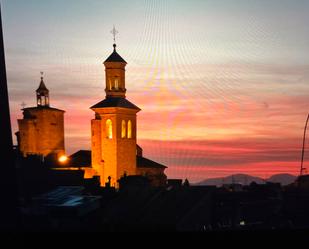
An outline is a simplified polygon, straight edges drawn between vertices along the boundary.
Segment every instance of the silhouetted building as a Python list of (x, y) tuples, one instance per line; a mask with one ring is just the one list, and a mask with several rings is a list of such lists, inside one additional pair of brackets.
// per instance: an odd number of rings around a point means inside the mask
[(302, 175), (298, 177), (295, 182), (295, 186), (296, 186), (301, 189), (308, 190), (309, 190), (309, 175)]
[[(100, 208), (100, 201), (101, 197), (97, 196), (83, 195), (84, 188), (77, 186), (60, 186), (46, 193), (40, 195), (33, 198), (31, 203), (27, 205), (23, 208), (24, 220), (24, 224), (25, 229), (30, 230), (45, 229), (59, 231), (72, 231), (87, 228), (87, 222), (90, 218), (92, 213)], [(92, 224), (89, 224), (89, 229), (93, 229)]]
[(136, 155), (137, 171), (137, 175), (140, 175), (145, 176), (149, 179), (152, 186), (157, 186), (157, 187), (161, 186), (165, 186), (167, 182), (167, 178), (165, 174), (164, 175), (164, 171), (167, 167), (144, 157), (142, 151), (140, 150), (138, 155)]
[(167, 182), (167, 187), (176, 188), (180, 188), (182, 185), (182, 181), (183, 183), (182, 179), (168, 179)]
[(124, 189), (129, 190), (133, 188), (146, 188), (150, 186), (149, 180), (147, 177), (139, 175), (134, 175), (128, 176), (124, 175), (118, 180), (119, 184), (119, 189), (122, 190)]

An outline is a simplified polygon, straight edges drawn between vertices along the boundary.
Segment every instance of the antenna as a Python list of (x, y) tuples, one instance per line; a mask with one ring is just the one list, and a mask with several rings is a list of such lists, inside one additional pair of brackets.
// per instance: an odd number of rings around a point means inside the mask
[(301, 176), (304, 170), (303, 166), (304, 154), (305, 150), (306, 134), (307, 127), (309, 119), (309, 114), (308, 114), (304, 130), (303, 140), (302, 153), (301, 161), (300, 176)]

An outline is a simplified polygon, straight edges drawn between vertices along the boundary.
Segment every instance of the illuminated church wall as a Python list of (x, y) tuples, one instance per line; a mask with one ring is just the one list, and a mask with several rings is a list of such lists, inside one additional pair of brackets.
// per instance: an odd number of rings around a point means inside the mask
[(48, 101), (49, 92), (44, 83), (42, 76), (40, 86), (37, 90), (37, 100), (37, 107), (23, 108), (23, 119), (18, 119), (19, 133), (18, 131), (19, 148), (24, 157), (30, 154), (39, 154), (45, 156), (51, 153), (55, 153), (60, 156), (65, 154), (64, 131), (64, 111), (49, 106), (49, 101), (40, 102), (41, 98)]
[[(122, 108), (101, 108), (99, 109), (95, 109), (97, 119), (92, 119), (92, 166), (98, 173), (101, 177), (101, 184), (103, 185), (108, 181), (107, 177), (111, 176), (112, 185), (115, 185), (118, 179), (126, 173), (128, 175), (136, 175), (136, 111), (134, 110)], [(124, 133), (123, 129), (123, 120), (126, 124), (130, 121), (132, 125), (130, 133), (132, 138), (128, 138), (128, 125), (126, 125)], [(107, 122), (111, 121), (112, 133), (111, 135)], [(125, 137), (122, 136), (125, 132)]]
[(126, 99), (125, 74), (125, 67), (127, 63), (116, 51), (116, 44), (113, 44), (114, 52), (104, 61), (105, 73), (105, 86), (106, 98), (90, 108), (95, 112), (95, 119), (91, 120), (92, 146), (92, 166), (100, 177), (102, 187), (107, 181), (110, 176), (112, 186), (117, 186), (117, 180), (121, 178), (124, 174), (129, 175), (136, 175), (136, 113), (141, 110)]

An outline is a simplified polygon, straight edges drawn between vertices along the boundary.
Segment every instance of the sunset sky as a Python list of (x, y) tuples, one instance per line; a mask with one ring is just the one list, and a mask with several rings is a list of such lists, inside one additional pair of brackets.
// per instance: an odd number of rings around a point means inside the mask
[[(127, 98), (142, 109), (138, 116), (138, 144), (143, 147), (145, 156), (168, 166), (166, 172), (169, 178), (188, 178), (191, 182), (238, 173), (244, 173), (264, 177), (279, 173), (299, 173), (303, 130), (309, 107), (309, 1), (305, 0), (186, 0), (154, 0), (150, 1), (124, 0), (120, 1), (84, 0), (1, 0), (10, 103), (13, 131), (17, 132), (17, 118), (22, 118), (21, 103), (25, 102), (27, 107), (35, 105), (35, 91), (39, 84), (40, 71), (45, 71), (45, 82), (50, 91), (51, 106), (65, 110), (65, 142), (68, 155), (80, 149), (90, 149), (90, 120), (95, 116), (89, 107), (105, 98), (105, 77), (102, 63), (112, 52), (113, 39), (110, 32), (114, 24), (119, 32), (117, 36), (117, 52), (128, 62), (126, 76)], [(309, 150), (304, 164), (309, 170)]]

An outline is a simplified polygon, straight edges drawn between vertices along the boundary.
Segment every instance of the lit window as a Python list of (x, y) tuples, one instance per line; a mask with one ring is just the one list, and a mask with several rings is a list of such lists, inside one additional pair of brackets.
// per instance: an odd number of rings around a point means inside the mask
[(126, 124), (125, 120), (122, 120), (122, 130), (121, 137), (124, 138), (126, 137)]
[(111, 139), (113, 138), (112, 133), (112, 122), (109, 118), (106, 122), (106, 132), (107, 138)]
[(119, 86), (118, 82), (118, 78), (116, 78), (115, 81), (115, 89), (118, 90)]
[(37, 98), (37, 102), (38, 106), (41, 106), (42, 102), (41, 101), (41, 97), (38, 93)]
[(128, 124), (128, 138), (132, 138), (132, 123), (129, 119)]

